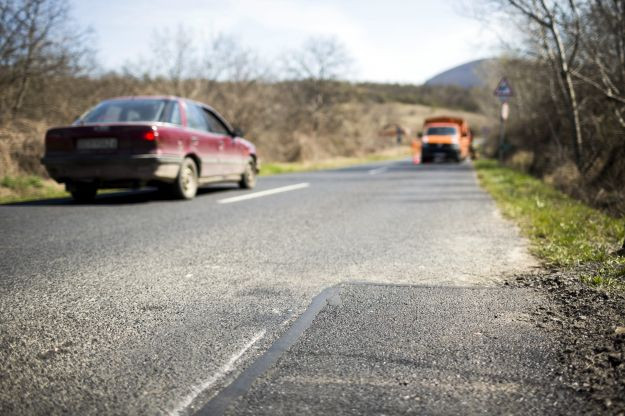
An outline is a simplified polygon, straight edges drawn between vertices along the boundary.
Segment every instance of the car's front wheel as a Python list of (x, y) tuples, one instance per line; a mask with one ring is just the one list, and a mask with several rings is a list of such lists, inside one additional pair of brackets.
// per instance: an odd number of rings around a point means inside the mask
[(253, 189), (256, 184), (256, 168), (253, 159), (250, 159), (247, 164), (244, 173), (243, 173), (239, 182), (239, 186), (244, 189)]
[(94, 200), (97, 193), (97, 186), (93, 184), (85, 183), (77, 183), (72, 186), (70, 190), (71, 195), (75, 202), (82, 203), (86, 203), (90, 202)]
[(190, 158), (185, 158), (182, 163), (179, 173), (173, 185), (173, 193), (175, 197), (182, 199), (191, 199), (195, 197), (198, 187), (198, 171), (195, 162)]

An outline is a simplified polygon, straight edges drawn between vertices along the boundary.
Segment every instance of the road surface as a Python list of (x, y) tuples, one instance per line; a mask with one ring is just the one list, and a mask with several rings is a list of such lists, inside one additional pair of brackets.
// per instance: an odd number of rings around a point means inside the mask
[[(506, 276), (535, 266), (515, 228), (500, 217), (491, 198), (480, 188), (470, 164), (412, 166), (408, 161), (379, 163), (336, 170), (263, 177), (254, 191), (243, 191), (231, 186), (212, 186), (188, 202), (159, 199), (156, 193), (148, 191), (101, 196), (91, 205), (73, 205), (66, 199), (0, 207), (0, 303), (1, 347), (0, 410), (4, 414), (191, 414), (199, 410), (210, 414), (210, 403), (249, 367), (265, 361), (267, 369), (249, 380), (255, 384), (231, 400), (223, 411), (242, 414), (278, 412), (320, 413), (331, 409), (311, 406), (310, 393), (317, 390), (334, 413), (358, 414), (365, 408), (377, 413), (418, 412), (456, 411), (463, 398), (471, 397), (470, 410), (491, 409), (503, 400), (510, 412), (551, 411), (543, 402), (567, 394), (552, 382), (551, 341), (526, 321), (528, 312), (542, 301), (529, 293), (502, 289), (501, 282)], [(285, 339), (316, 295), (333, 286), (340, 294), (320, 305), (314, 323), (304, 327), (272, 361), (265, 358), (276, 340)], [(333, 350), (337, 357), (361, 356), (357, 361), (295, 360), (302, 368), (287, 365), (299, 351)], [(385, 388), (389, 379), (409, 380), (400, 393)], [(367, 394), (355, 380), (375, 379), (375, 394)], [(451, 370), (443, 372), (430, 362), (434, 351)], [(371, 357), (376, 352), (384, 357), (396, 357), (387, 367)], [(360, 401), (353, 408), (331, 394)], [(428, 393), (412, 381), (429, 379)], [(408, 407), (391, 403), (394, 396), (410, 403)], [(461, 390), (454, 390), (451, 377), (463, 381)], [(530, 403), (517, 407), (507, 402), (512, 398)], [(491, 395), (493, 383), (508, 386)], [(261, 397), (275, 397), (275, 403), (262, 404)], [(457, 334), (467, 328), (478, 335)], [(377, 408), (368, 406), (366, 400), (375, 400)], [(484, 360), (490, 362), (488, 369), (479, 367)], [(281, 370), (291, 377), (286, 385)]]

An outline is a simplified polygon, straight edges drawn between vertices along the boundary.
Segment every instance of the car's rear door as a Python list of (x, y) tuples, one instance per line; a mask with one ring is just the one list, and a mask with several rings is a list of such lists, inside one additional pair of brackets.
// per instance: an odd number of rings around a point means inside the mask
[(187, 101), (186, 105), (187, 127), (190, 133), (190, 147), (191, 151), (197, 154), (201, 160), (201, 176), (204, 177), (223, 175), (223, 171), (219, 157), (221, 142), (211, 131), (208, 119), (205, 114), (204, 109), (195, 103)]

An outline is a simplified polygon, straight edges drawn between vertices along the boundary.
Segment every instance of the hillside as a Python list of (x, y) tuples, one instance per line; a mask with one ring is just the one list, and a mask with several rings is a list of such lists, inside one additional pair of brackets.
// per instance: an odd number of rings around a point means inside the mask
[(494, 59), (482, 59), (463, 64), (445, 71), (431, 78), (425, 82), (425, 86), (453, 86), (469, 88), (485, 86), (485, 81), (488, 77), (488, 73), (492, 71)]

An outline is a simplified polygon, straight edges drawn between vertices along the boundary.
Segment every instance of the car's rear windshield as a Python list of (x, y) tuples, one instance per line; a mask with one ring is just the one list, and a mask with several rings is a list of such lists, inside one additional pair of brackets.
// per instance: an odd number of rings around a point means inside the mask
[(426, 130), (426, 135), (442, 135), (446, 136), (453, 135), (457, 134), (457, 129), (453, 127), (431, 127)]
[(126, 122), (148, 122), (163, 121), (166, 106), (172, 100), (158, 99), (129, 99), (127, 100), (116, 100), (104, 101), (92, 109), (79, 120), (82, 123), (103, 123)]

